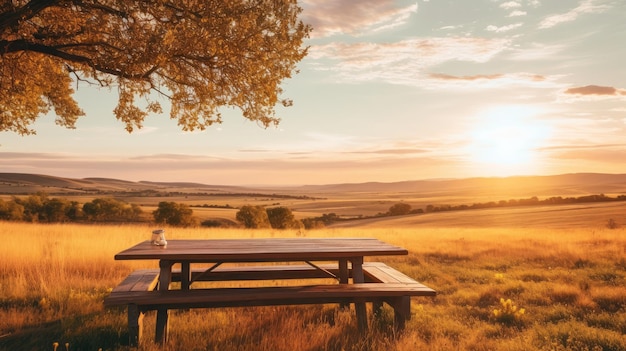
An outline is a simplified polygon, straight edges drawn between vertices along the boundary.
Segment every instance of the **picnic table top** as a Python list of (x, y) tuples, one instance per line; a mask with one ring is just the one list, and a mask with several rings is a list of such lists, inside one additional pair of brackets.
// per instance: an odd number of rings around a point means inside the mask
[(409, 254), (406, 249), (386, 243), (377, 239), (369, 238), (257, 238), (253, 239), (208, 239), (168, 240), (166, 246), (160, 246), (152, 245), (150, 241), (144, 241), (115, 255), (115, 260), (130, 260), (153, 259), (166, 260), (178, 262), (250, 262), (326, 260), (348, 259), (369, 256), (404, 255)]

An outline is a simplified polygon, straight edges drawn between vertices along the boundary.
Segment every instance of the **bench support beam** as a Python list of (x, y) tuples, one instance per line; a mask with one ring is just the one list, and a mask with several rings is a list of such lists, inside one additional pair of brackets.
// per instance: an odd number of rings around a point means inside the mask
[[(167, 343), (168, 333), (169, 312), (167, 308), (159, 308), (157, 311), (156, 330), (155, 337), (155, 343), (162, 344)], [(173, 262), (165, 260), (161, 260), (159, 263), (161, 274), (159, 278), (159, 283), (158, 290), (163, 291), (168, 290), (172, 279), (172, 270)], [(180, 267), (184, 274), (189, 274), (189, 266)], [(187, 288), (189, 283), (187, 277)]]
[[(352, 275), (354, 284), (358, 284), (365, 283), (363, 268), (363, 257), (351, 259), (352, 267)], [(355, 306), (358, 328), (362, 332), (367, 331), (367, 320), (366, 307), (365, 302), (355, 302)]]
[(129, 340), (129, 345), (132, 347), (137, 347), (142, 339), (142, 336), (144, 313), (140, 311), (138, 306), (135, 304), (128, 304), (128, 318)]
[(169, 314), (169, 309), (158, 309), (157, 312), (156, 330), (155, 335), (155, 343), (160, 344), (165, 344), (168, 338)]

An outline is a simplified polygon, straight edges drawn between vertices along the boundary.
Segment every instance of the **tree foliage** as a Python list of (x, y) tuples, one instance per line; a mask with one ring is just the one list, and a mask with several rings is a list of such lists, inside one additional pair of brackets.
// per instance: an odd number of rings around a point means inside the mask
[(174, 226), (187, 227), (197, 225), (197, 220), (193, 216), (193, 211), (187, 204), (163, 201), (158, 203), (158, 208), (153, 213), (154, 219), (156, 223), (162, 223)]
[(65, 222), (77, 220), (82, 214), (81, 208), (78, 202), (69, 200), (62, 198), (49, 198), (45, 192), (39, 192), (24, 198), (14, 197), (12, 201), (4, 203), (0, 203), (0, 219), (17, 220), (22, 220), (30, 222)]
[(48, 195), (43, 192), (39, 192), (24, 199), (15, 197), (13, 201), (23, 208), (23, 220), (31, 222), (37, 222), (43, 216), (41, 215), (44, 204), (48, 199)]
[(111, 198), (97, 198), (84, 204), (82, 208), (82, 211), (86, 220), (97, 222), (126, 221), (135, 221), (139, 220), (142, 213), (141, 208), (135, 204), (130, 204)]
[(24, 207), (14, 201), (5, 201), (0, 198), (0, 219), (2, 220), (19, 221), (23, 220)]
[(402, 202), (393, 205), (389, 208), (388, 213), (391, 216), (405, 215), (410, 213), (412, 208), (410, 204)]
[(154, 0), (13, 0), (0, 3), (0, 122), (0, 131), (12, 131), (22, 134), (34, 133), (30, 126), (38, 117), (52, 110), (56, 113), (58, 125), (74, 128), (76, 120), (84, 113), (73, 98), (74, 84), (80, 82), (117, 90), (119, 97), (114, 113), (130, 132), (140, 127), (148, 113), (161, 111), (160, 99), (164, 97), (171, 102), (170, 118), (176, 119), (183, 130), (201, 129), (221, 121), (220, 107), (234, 107), (240, 109), (244, 117), (266, 127), (279, 122), (274, 110), (277, 104), (290, 105), (291, 101), (281, 97), (280, 83), (291, 76), (296, 64), (307, 54), (302, 44), (311, 29), (297, 18), (301, 10), (295, 0)]
[(270, 228), (271, 226), (269, 220), (268, 215), (264, 207), (260, 206), (244, 205), (240, 209), (236, 214), (236, 219), (240, 222), (247, 228)]
[(286, 207), (275, 207), (273, 208), (267, 208), (266, 210), (269, 222), (272, 228), (277, 229), (299, 228), (301, 226), (301, 222), (297, 221), (295, 217), (290, 209)]

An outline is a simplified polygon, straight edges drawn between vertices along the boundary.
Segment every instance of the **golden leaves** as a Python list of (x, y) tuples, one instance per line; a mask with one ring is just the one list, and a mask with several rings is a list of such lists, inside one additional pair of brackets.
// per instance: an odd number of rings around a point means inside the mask
[(48, 112), (53, 108), (57, 116), (56, 123), (69, 128), (73, 128), (77, 118), (84, 114), (72, 97), (74, 92), (70, 85), (71, 80), (66, 71), (61, 60), (36, 53), (23, 53), (18, 57), (10, 57), (4, 56), (0, 57), (0, 86), (4, 87), (0, 91), (0, 130), (13, 131), (23, 135), (35, 133), (29, 127), (39, 116)]
[(221, 121), (220, 107), (239, 107), (243, 116), (266, 127), (279, 121), (274, 115), (274, 106), (279, 102), (288, 107), (290, 100), (280, 100), (280, 83), (289, 76), (306, 53), (306, 48), (301, 47), (311, 28), (297, 21), (300, 10), (295, 1), (271, 0), (258, 2), (209, 0), (205, 1), (172, 0), (151, 2), (149, 7), (142, 1), (111, 0), (105, 4), (77, 3), (68, 6), (62, 2), (46, 8), (28, 21), (22, 21), (16, 30), (0, 32), (0, 41), (20, 40), (24, 47), (0, 55), (1, 85), (14, 87), (0, 94), (0, 130), (11, 130), (23, 134), (33, 132), (27, 128), (38, 116), (53, 107), (59, 117), (57, 123), (71, 128), (82, 113), (73, 99), (72, 80), (85, 81), (105, 87), (117, 86), (119, 91), (118, 103), (114, 110), (116, 117), (124, 123), (129, 132), (141, 127), (148, 113), (161, 113), (161, 105), (153, 99), (154, 94), (164, 96), (171, 100), (170, 118), (177, 119), (183, 130), (201, 129)]

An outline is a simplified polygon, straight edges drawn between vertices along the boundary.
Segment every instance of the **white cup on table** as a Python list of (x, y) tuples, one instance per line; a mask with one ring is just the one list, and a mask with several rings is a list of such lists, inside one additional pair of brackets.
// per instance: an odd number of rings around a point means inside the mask
[(167, 242), (165, 238), (165, 231), (162, 229), (157, 229), (152, 231), (152, 233), (151, 244), (154, 245), (159, 246), (163, 246), (167, 245)]

